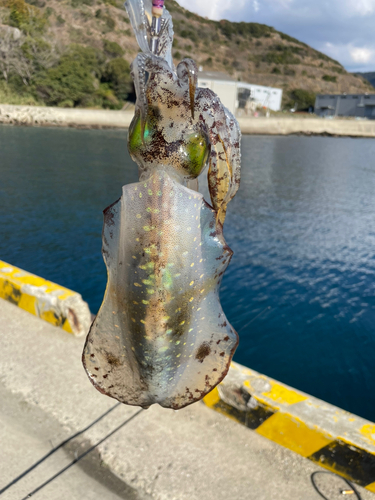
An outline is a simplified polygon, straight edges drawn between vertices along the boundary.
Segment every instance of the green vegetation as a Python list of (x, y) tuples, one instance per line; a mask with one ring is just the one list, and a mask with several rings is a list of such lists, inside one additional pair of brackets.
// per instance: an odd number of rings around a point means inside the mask
[(225, 20), (219, 21), (219, 28), (223, 35), (230, 40), (235, 36), (258, 38), (265, 37), (269, 37), (275, 32), (274, 28), (270, 27), (266, 25), (255, 23), (246, 23), (244, 22), (236, 23)]
[(312, 107), (313, 108), (315, 104), (316, 94), (312, 92), (309, 92), (303, 89), (294, 89), (286, 96), (287, 100), (285, 106), (287, 108), (294, 108), (294, 105), (300, 111), (305, 111)]
[(304, 56), (306, 52), (305, 50), (299, 47), (291, 46), (281, 44), (277, 44), (272, 46), (272, 50), (268, 51), (262, 58), (262, 61), (271, 64), (301, 64), (301, 59), (295, 56), (295, 54), (302, 56)]
[(114, 57), (123, 56), (125, 52), (124, 51), (118, 43), (110, 41), (105, 39), (104, 42), (104, 49), (105, 53), (109, 56)]
[(193, 30), (185, 29), (181, 29), (183, 30), (176, 30), (176, 33), (182, 38), (191, 40), (195, 44), (199, 42), (199, 39), (197, 33)]
[(121, 58), (115, 58), (108, 62), (105, 67), (103, 75), (101, 80), (107, 84), (108, 88), (112, 90), (118, 101), (125, 101), (128, 97), (132, 89), (132, 80), (130, 74), (130, 66), (128, 62)]
[(120, 57), (105, 62), (103, 53), (92, 48), (72, 44), (69, 51), (61, 57), (57, 65), (42, 73), (36, 78), (34, 86), (37, 97), (49, 105), (55, 106), (78, 107), (102, 107), (114, 109), (121, 108), (132, 89), (129, 63)]
[(99, 69), (99, 59), (97, 54), (94, 49), (82, 47), (77, 45), (71, 47), (70, 51), (62, 56), (57, 65), (38, 75), (35, 79), (35, 90), (39, 98), (44, 101), (47, 105), (58, 106), (68, 103), (69, 107), (91, 104), (96, 90), (94, 85), (95, 81), (93, 74), (96, 79), (100, 78)]
[(301, 60), (297, 57), (296, 57), (287, 51), (279, 52), (271, 51), (267, 53), (262, 57), (263, 61), (268, 63), (269, 64), (293, 64), (293, 65), (302, 63), (301, 62)]
[(83, 5), (87, 5), (91, 6), (94, 5), (94, 0), (71, 0), (71, 3), (72, 7), (76, 8), (81, 6)]
[(326, 81), (327, 82), (331, 82), (336, 83), (337, 81), (337, 77), (335, 76), (325, 74), (325, 75), (322, 76), (322, 80)]
[(373, 87), (375, 86), (375, 72), (368, 72), (366, 73), (362, 73), (354, 74), (356, 77), (364, 81), (366, 85)]
[(114, 30), (116, 26), (116, 22), (115, 21), (111, 16), (101, 9), (97, 9), (95, 13), (95, 17), (100, 20), (104, 22), (104, 32), (108, 32)]
[(337, 61), (318, 51), (315, 51), (318, 58), (323, 60), (327, 62), (332, 62), (336, 65), (342, 68), (342, 65)]
[(31, 35), (43, 33), (47, 23), (47, 18), (43, 16), (38, 8), (25, 2), (25, 0), (5, 0), (5, 5), (9, 10), (9, 17), (4, 21), (8, 24), (21, 30), (25, 33)]
[(308, 45), (288, 35), (283, 33), (279, 33), (279, 34), (281, 38), (282, 39), (287, 41), (293, 43), (306, 47), (308, 47)]
[[(122, 58), (124, 51), (118, 43), (106, 39), (102, 42), (104, 51), (76, 44), (58, 50), (53, 40), (47, 35), (48, 18), (54, 15), (54, 9), (46, 8), (43, 14), (40, 9), (41, 0), (31, 0), (27, 3), (23, 0), (6, 0), (5, 5), (8, 9), (9, 16), (6, 20), (9, 26), (17, 28), (19, 32), (9, 30), (1, 33), (0, 44), (0, 101), (16, 104), (45, 104), (53, 106), (72, 107), (82, 106), (87, 107), (101, 107), (115, 109), (121, 108), (132, 90), (129, 62)], [(95, 0), (72, 0), (72, 6), (92, 5)], [(56, 19), (57, 25), (64, 25), (65, 21), (60, 14)], [(105, 12), (102, 16), (107, 24), (108, 16)]]
[(294, 76), (296, 75), (296, 71), (294, 69), (290, 68), (287, 66), (285, 66), (284, 69), (283, 74), (286, 76)]
[(39, 101), (33, 96), (29, 94), (15, 93), (12, 87), (11, 87), (4, 81), (0, 81), (0, 103), (5, 103), (13, 105), (35, 105), (42, 106), (44, 105), (43, 101)]

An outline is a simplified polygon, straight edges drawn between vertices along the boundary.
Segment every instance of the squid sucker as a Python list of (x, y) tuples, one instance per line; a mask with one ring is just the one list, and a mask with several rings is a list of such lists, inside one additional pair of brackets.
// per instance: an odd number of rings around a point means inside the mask
[[(232, 252), (224, 240), (223, 227), (228, 203), (236, 194), (240, 181), (240, 133), (238, 123), (211, 90), (197, 87), (197, 67), (191, 59), (184, 59), (175, 69), (172, 58), (173, 27), (171, 17), (160, 0), (127, 0), (126, 6), (141, 52), (132, 64), (132, 73), (137, 95), (135, 115), (128, 133), (128, 147), (132, 158), (139, 167), (140, 182), (124, 186), (121, 198), (104, 211), (103, 254), (108, 273), (108, 282), (103, 302), (88, 334), (83, 354), (83, 363), (90, 380), (97, 390), (125, 404), (146, 408), (156, 403), (166, 408), (179, 409), (200, 400), (222, 381), (227, 373), (238, 342), (238, 335), (229, 323), (220, 305), (219, 292), (222, 277), (232, 257)], [(198, 177), (207, 169), (210, 205), (198, 191)]]

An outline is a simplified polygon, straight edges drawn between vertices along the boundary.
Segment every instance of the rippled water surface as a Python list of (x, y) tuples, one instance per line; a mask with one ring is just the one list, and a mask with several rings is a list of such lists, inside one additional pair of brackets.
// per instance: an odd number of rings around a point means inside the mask
[[(375, 421), (375, 140), (371, 139), (245, 136), (243, 140), (243, 179), (240, 192), (230, 206), (225, 229), (226, 239), (235, 254), (223, 282), (221, 297), (223, 306), (229, 319), (240, 334), (241, 342), (235, 357), (237, 361), (341, 407)], [(137, 181), (137, 169), (130, 159), (126, 149), (126, 133), (122, 131), (85, 131), (65, 129), (16, 128), (0, 126), (0, 259), (80, 292), (96, 313), (105, 290), (106, 274), (101, 255), (102, 210), (120, 197), (122, 184)]]

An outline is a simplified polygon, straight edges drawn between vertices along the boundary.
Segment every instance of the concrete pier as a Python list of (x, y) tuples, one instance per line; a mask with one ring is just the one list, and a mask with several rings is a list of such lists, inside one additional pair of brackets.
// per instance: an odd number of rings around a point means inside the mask
[[(226, 500), (230, 498), (236, 500), (318, 500), (319, 496), (313, 488), (310, 479), (312, 472), (325, 470), (314, 463), (199, 403), (177, 412), (155, 407), (140, 413), (135, 419), (106, 441), (94, 452), (38, 493), (35, 499), (75, 500), (100, 498), (138, 500)], [(81, 353), (84, 339), (75, 337), (4, 300), (0, 300), (0, 331), (2, 347), (0, 351), (0, 391), (2, 402), (0, 413), (0, 431), (2, 462), (0, 470), (0, 489), (59, 442), (85, 427), (115, 404), (114, 400), (101, 395), (92, 387), (81, 365)], [(19, 500), (60, 469), (89, 445), (96, 442), (125, 420), (137, 412), (136, 408), (119, 406), (98, 424), (76, 439), (63, 451), (4, 493), (3, 500)], [(341, 478), (322, 475), (319, 480), (327, 490), (339, 491), (347, 486)], [(363, 500), (374, 500), (373, 493), (357, 486)]]

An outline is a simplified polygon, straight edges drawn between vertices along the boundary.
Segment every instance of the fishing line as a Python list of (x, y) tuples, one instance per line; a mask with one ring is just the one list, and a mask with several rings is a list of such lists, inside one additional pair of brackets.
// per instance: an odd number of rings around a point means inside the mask
[(356, 489), (355, 487), (350, 481), (343, 477), (331, 472), (327, 471), (317, 471), (311, 474), (311, 481), (314, 488), (317, 493), (325, 500), (331, 500), (323, 494), (320, 490), (315, 481), (315, 476), (319, 474), (328, 474), (337, 477), (341, 479), (348, 485), (349, 489), (350, 490), (343, 490), (342, 489), (341, 494), (346, 496), (347, 495), (351, 496), (354, 495), (357, 499), (358, 500), (362, 500), (362, 498), (360, 494)]
[(53, 476), (39, 486), (21, 500), (26, 500), (41, 490), (46, 486), (52, 482), (70, 468), (86, 456), (101, 444), (117, 432), (122, 428), (129, 423), (142, 412), (145, 410), (141, 409), (117, 427), (106, 436), (99, 441), (85, 452), (79, 456), (69, 464)]
[(238, 331), (240, 332), (245, 328), (247, 327), (253, 322), (261, 316), (267, 311), (271, 310), (272, 308), (273, 307), (269, 306), (267, 307), (257, 315), (248, 323), (242, 327), (240, 328), (242, 329)]
[(0, 490), (0, 495), (2, 494), (11, 487), (27, 475), (52, 455), (72, 440), (79, 436), (88, 430), (105, 417), (110, 413), (116, 408), (122, 404), (118, 403), (95, 420), (85, 428), (83, 430), (79, 431), (67, 439), (63, 441), (44, 456), (21, 474)]

